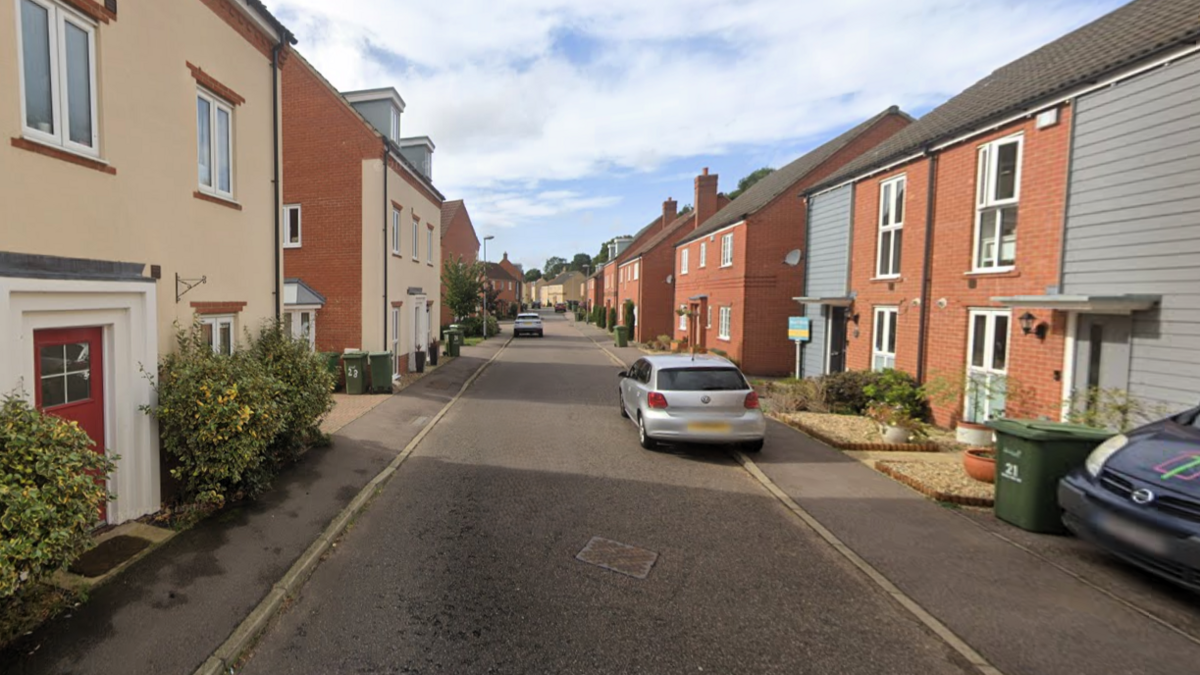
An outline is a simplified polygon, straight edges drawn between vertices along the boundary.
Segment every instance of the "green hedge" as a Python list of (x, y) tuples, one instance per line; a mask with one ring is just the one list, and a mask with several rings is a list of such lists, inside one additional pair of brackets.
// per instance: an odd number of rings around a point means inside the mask
[(107, 477), (115, 468), (111, 459), (93, 450), (91, 438), (77, 424), (37, 410), (24, 399), (8, 396), (0, 404), (0, 598), (8, 598), (48, 573), (66, 566), (90, 545), (90, 532), (97, 522), (100, 508), (110, 497), (101, 477)]

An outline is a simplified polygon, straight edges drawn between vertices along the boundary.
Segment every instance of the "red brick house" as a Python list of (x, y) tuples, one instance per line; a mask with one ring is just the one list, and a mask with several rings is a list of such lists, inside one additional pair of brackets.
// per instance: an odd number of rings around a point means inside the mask
[(603, 305), (604, 299), (604, 268), (602, 268), (593, 273), (587, 278), (586, 282), (584, 302), (586, 310), (590, 312), (594, 307)]
[(433, 145), (427, 138), (405, 139), (400, 137), (400, 119), (406, 103), (393, 88), (339, 93), (312, 65), (296, 52), (282, 72), (283, 204), (284, 276), (297, 282), (295, 292), (285, 287), (285, 297), (306, 298), (307, 305), (285, 305), (285, 311), (294, 315), (293, 330), (307, 331), (317, 350), (340, 352), (349, 349), (393, 352), (395, 374), (416, 368), (415, 351), (425, 351), (435, 335), (430, 326), (440, 315), (441, 214), (444, 199), (430, 178)]
[[(480, 241), (474, 228), (467, 209), (463, 200), (451, 200), (443, 203), (441, 215), (440, 230), (442, 261), (459, 260), (473, 264), (478, 260)], [(443, 303), (440, 317), (441, 325), (448, 325), (454, 321), (449, 308)], [(443, 283), (440, 290), (444, 299), (446, 289)]]
[[(1174, 35), (1195, 34), (1195, 15), (1183, 4), (1136, 1), (999, 69), (921, 118), (811, 191), (808, 201), (815, 212), (838, 191), (852, 191), (852, 207), (841, 229), (850, 242), (846, 353), (849, 369), (897, 368), (936, 385), (977, 381), (984, 386), (935, 405), (936, 422), (982, 421), (998, 414), (1060, 418), (1072, 387), (1070, 352), (1081, 338), (1071, 334), (1072, 322), (1082, 316), (1100, 319), (1137, 312), (1137, 297), (1061, 294), (1068, 179), (1072, 144), (1086, 140), (1074, 126), (1079, 98), (1102, 87), (1109, 87), (1162, 56)], [(1096, 333), (1094, 346), (1099, 356), (1116, 337)], [(1110, 183), (1103, 190), (1128, 190), (1130, 181)], [(1113, 265), (1091, 263), (1094, 278)], [(1143, 197), (1131, 190), (1128, 209)]]
[[(486, 266), (487, 287), (496, 291), (496, 306), (489, 306), (489, 311), (493, 316), (502, 317), (507, 316), (513, 304), (519, 302), (521, 289), (521, 281), (510, 272), (511, 262), (507, 268), (503, 263), (494, 263), (488, 262)], [(503, 260), (507, 263), (507, 253)]]
[(793, 297), (799, 295), (804, 283), (805, 213), (801, 192), (909, 124), (912, 118), (892, 106), (768, 175), (717, 211), (701, 218), (699, 227), (681, 237), (671, 253), (675, 282), (671, 308), (686, 310), (689, 314), (677, 315), (671, 327), (675, 338), (708, 348), (719, 348), (741, 364), (744, 371), (757, 375), (785, 375), (793, 371), (795, 348), (787, 338), (787, 317), (798, 312)]
[(519, 303), (523, 297), (524, 277), (524, 272), (522, 267), (512, 262), (509, 258), (507, 252), (504, 252), (502, 259), (498, 264), (506, 270), (515, 282), (514, 287), (515, 291), (513, 301)]

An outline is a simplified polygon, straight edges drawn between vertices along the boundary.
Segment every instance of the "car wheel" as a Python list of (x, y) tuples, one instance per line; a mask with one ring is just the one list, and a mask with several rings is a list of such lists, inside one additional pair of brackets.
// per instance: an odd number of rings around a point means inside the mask
[(538, 336), (540, 338), (544, 337), (544, 333), (539, 331)]
[(620, 389), (618, 389), (618, 402), (620, 413), (622, 418), (630, 418), (624, 404)]
[(652, 437), (648, 436), (642, 416), (639, 413), (638, 418), (639, 440), (641, 445), (644, 449), (651, 450), (657, 448), (657, 443)]
[(741, 447), (742, 451), (749, 453), (756, 453), (762, 450), (764, 446), (764, 439), (760, 439), (744, 443)]

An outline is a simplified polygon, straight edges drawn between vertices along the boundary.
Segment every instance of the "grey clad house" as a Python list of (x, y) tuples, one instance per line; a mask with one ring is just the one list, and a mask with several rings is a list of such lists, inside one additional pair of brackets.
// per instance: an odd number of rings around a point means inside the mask
[(806, 270), (806, 296), (796, 299), (804, 304), (805, 314), (810, 320), (810, 341), (802, 347), (802, 377), (812, 377), (846, 370), (846, 347), (847, 311), (852, 302), (849, 286), (850, 242), (850, 227), (853, 199), (853, 185), (844, 185), (836, 189), (814, 196), (809, 200), (808, 229), (808, 264)]

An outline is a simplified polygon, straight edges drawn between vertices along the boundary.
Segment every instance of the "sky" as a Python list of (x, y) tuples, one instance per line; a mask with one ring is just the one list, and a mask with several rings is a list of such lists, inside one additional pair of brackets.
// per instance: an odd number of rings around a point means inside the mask
[(403, 136), (430, 136), (434, 143), (433, 181), (448, 199), (464, 199), (480, 238), (490, 234), (489, 261), (505, 253), (526, 269), (541, 268), (548, 257), (598, 252), (602, 242), (616, 235), (633, 233), (654, 219), (669, 196), (681, 205), (693, 203), (693, 179), (705, 166), (718, 175), (721, 192), (734, 190), (738, 179), (762, 166), (779, 167), (894, 103), (916, 118), (997, 68), (1125, 3), (1117, 0), (709, 0), (268, 0), (266, 4), (298, 38), (297, 49), (341, 91), (394, 86), (407, 104), (400, 126)]

